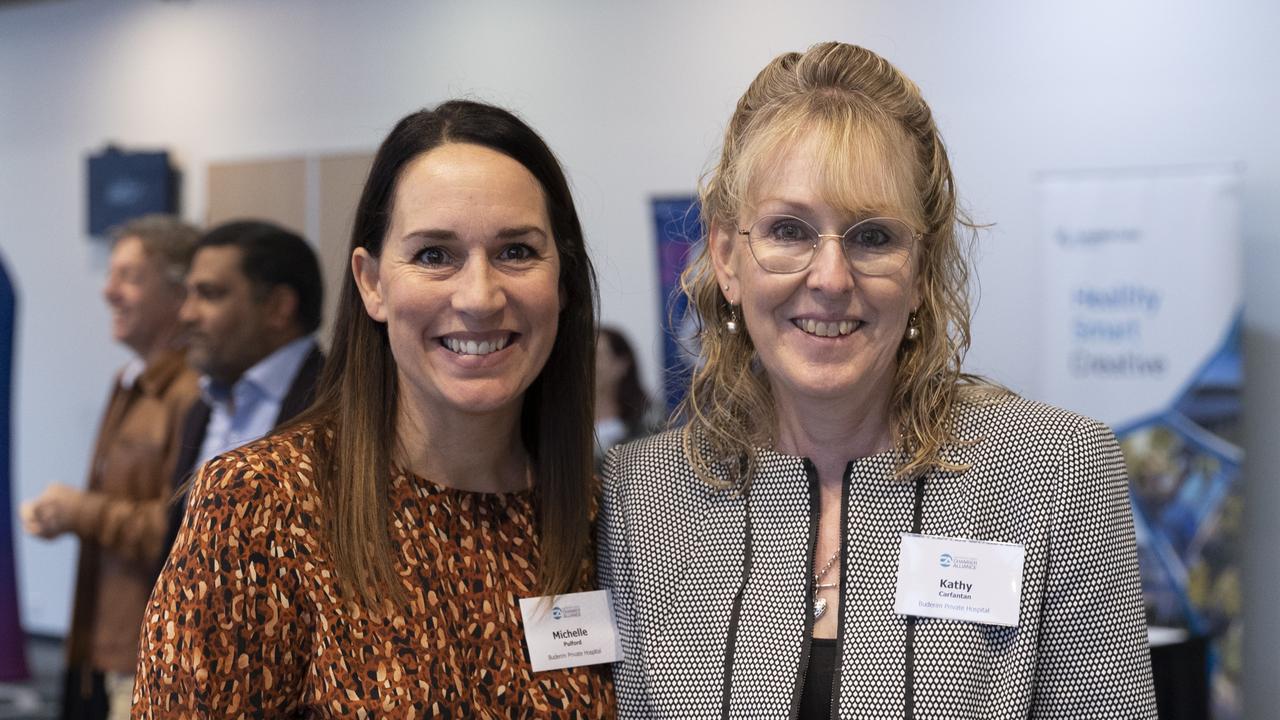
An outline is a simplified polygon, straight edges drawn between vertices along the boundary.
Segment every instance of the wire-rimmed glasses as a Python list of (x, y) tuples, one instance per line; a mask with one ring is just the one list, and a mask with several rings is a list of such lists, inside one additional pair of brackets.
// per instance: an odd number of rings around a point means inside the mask
[(880, 217), (861, 220), (840, 235), (821, 233), (805, 220), (789, 215), (765, 215), (756, 220), (748, 229), (739, 229), (739, 234), (747, 237), (752, 255), (761, 268), (770, 273), (796, 273), (809, 268), (823, 237), (838, 238), (844, 254), (853, 270), (866, 276), (882, 276), (892, 274), (902, 268), (910, 256), (912, 244), (922, 236), (901, 220)]

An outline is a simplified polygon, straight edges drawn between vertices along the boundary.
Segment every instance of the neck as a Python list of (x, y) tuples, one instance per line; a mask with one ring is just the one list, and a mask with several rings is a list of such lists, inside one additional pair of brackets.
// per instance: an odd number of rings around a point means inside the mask
[(821, 484), (839, 486), (846, 466), (850, 460), (892, 449), (894, 442), (887, 395), (880, 393), (861, 402), (850, 403), (847, 399), (814, 402), (811, 398), (796, 398), (776, 393), (776, 447), (782, 452), (808, 457), (816, 466)]
[(397, 422), (397, 442), (399, 459), (411, 473), (448, 487), (471, 492), (494, 493), (519, 491), (529, 488), (528, 459), (519, 432), (520, 405), (516, 402), (512, 408), (485, 414), (470, 414), (448, 409), (418, 407), (402, 391)]
[(598, 421), (620, 417), (620, 408), (613, 393), (597, 391), (595, 394), (595, 420)]
[(241, 360), (248, 363), (241, 366), (216, 370), (211, 369), (206, 372), (214, 381), (227, 387), (232, 387), (251, 369), (292, 341), (303, 336), (299, 334), (293, 334), (262, 338), (263, 342), (256, 348), (257, 352), (253, 355), (251, 360)]
[(288, 332), (273, 336), (267, 338), (257, 358), (250, 366), (243, 369), (240, 374), (241, 374), (287, 345), (303, 336), (302, 334), (295, 332)]
[(163, 328), (145, 347), (130, 347), (142, 359), (146, 367), (150, 367), (167, 353), (179, 347), (177, 340), (179, 327), (177, 323), (173, 323)]

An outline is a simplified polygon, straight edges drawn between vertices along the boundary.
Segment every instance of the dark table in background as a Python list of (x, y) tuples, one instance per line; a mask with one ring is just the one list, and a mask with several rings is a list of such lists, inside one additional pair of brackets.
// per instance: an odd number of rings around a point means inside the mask
[(1163, 720), (1207, 720), (1209, 716), (1209, 687), (1207, 671), (1208, 638), (1189, 635), (1186, 631), (1166, 628), (1150, 628), (1151, 658), (1159, 717)]

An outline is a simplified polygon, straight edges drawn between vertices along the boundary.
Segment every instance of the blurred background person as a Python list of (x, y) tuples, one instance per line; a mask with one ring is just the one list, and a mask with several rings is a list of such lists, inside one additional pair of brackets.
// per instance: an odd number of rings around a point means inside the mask
[(153, 215), (129, 222), (116, 231), (103, 295), (111, 310), (112, 336), (136, 355), (117, 375), (98, 434), (84, 491), (58, 482), (20, 509), (26, 532), (48, 539), (71, 533), (81, 539), (72, 622), (67, 641), (67, 673), (62, 712), (64, 718), (128, 718), (142, 617), (164, 543), (170, 480), (178, 457), (180, 422), (197, 396), (197, 374), (187, 366), (178, 317), (185, 295), (183, 281), (199, 233), (174, 217)]
[(218, 457), (199, 470), (181, 532), (153, 593), (140, 659), (136, 717), (211, 716), (235, 710), (256, 717), (611, 717), (614, 708), (608, 670), (599, 666), (532, 672), (516, 599), (572, 592), (590, 584), (589, 520), (595, 281), (573, 200), (559, 163), (535, 131), (503, 109), (458, 100), (402, 119), (379, 148), (357, 209), (332, 349), (312, 408), (269, 438)]
[[(311, 403), (324, 358), (313, 335), (322, 321), (323, 285), (319, 261), (313, 249), (302, 237), (268, 221), (242, 220), (218, 225), (200, 238), (186, 281), (188, 293), (179, 316), (188, 335), (190, 364), (200, 371), (200, 397), (183, 421), (180, 452), (172, 482), (178, 493), (200, 464), (219, 454), (262, 437), (278, 425), (294, 417)], [(181, 497), (173, 505), (166, 549), (171, 545), (180, 524), (185, 503)]]
[(638, 364), (632, 345), (620, 329), (610, 326), (601, 326), (598, 330), (596, 348), (595, 411), (596, 461), (598, 468), (606, 452), (615, 445), (642, 437), (650, 433), (655, 423), (650, 416), (651, 409), (649, 400), (640, 382)]

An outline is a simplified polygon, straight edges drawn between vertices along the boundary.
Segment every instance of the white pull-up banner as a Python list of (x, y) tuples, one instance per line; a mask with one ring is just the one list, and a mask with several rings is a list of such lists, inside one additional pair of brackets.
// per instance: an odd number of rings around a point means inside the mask
[(1240, 569), (1238, 560), (1241, 507), (1240, 397), (1242, 373), (1239, 326), (1242, 304), (1240, 221), (1237, 172), (1230, 168), (1048, 174), (1040, 178), (1043, 313), (1042, 399), (1110, 423), (1122, 442), (1132, 485), (1144, 591), (1152, 624), (1180, 627), (1212, 638), (1211, 666), (1214, 715), (1218, 720), (1240, 718)]
[(1042, 181), (1045, 332), (1045, 398), (1119, 427), (1167, 409), (1186, 388), (1205, 361), (1219, 348), (1239, 311), (1242, 299), (1237, 182), (1232, 171), (1186, 173), (1046, 176)]

